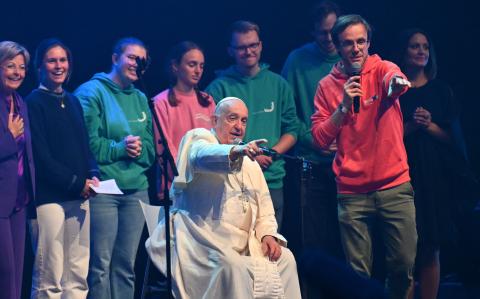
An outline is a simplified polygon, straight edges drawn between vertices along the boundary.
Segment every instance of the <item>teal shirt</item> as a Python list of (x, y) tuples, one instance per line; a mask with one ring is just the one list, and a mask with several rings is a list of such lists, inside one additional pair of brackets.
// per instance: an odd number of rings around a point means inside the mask
[[(232, 96), (242, 99), (245, 103), (249, 111), (249, 116), (245, 138), (245, 142), (257, 139), (266, 138), (269, 142), (263, 146), (271, 147), (278, 143), (281, 136), (285, 134), (290, 134), (296, 138), (299, 124), (295, 109), (295, 105), (292, 91), (289, 85), (281, 76), (270, 71), (269, 66), (265, 64), (260, 64), (260, 70), (255, 76), (249, 77), (243, 75), (233, 66), (220, 73), (219, 77), (210, 84), (205, 90), (212, 95), (216, 103), (225, 97)], [(284, 161), (280, 159), (272, 163), (272, 164), (264, 173), (269, 188), (278, 189), (283, 187), (283, 177), (285, 176)]]
[(326, 157), (321, 155), (313, 146), (313, 139), (311, 133), (311, 117), (314, 112), (314, 98), (319, 81), (324, 77), (329, 74), (334, 65), (340, 60), (339, 54), (328, 55), (321, 51), (316, 42), (311, 42), (291, 52), (288, 57), (282, 70), (282, 75), (289, 83), (294, 93), (297, 113), (300, 120), (300, 129), (298, 139), (296, 146), (297, 154), (309, 160), (318, 162), (325, 161), (331, 162), (334, 157)]
[[(79, 99), (83, 109), (85, 121), (90, 140), (90, 148), (96, 159), (101, 173), (102, 180), (115, 179), (120, 189), (127, 190), (143, 190), (148, 188), (148, 183), (146, 172), (150, 166), (154, 163), (155, 155), (153, 140), (152, 120), (146, 96), (132, 85), (122, 90), (116, 83), (109, 79), (105, 73), (98, 73), (93, 76), (91, 80), (79, 86), (74, 93)], [(142, 143), (142, 151), (140, 156), (135, 159), (128, 157), (124, 138), (129, 135), (140, 136)]]

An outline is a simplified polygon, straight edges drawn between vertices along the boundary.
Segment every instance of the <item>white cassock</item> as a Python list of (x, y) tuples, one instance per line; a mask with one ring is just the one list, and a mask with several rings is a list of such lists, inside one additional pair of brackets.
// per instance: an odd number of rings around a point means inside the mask
[[(301, 298), (295, 261), (291, 251), (283, 246), (280, 260), (273, 262), (263, 255), (261, 248), (261, 238), (266, 235), (273, 235), (285, 246), (287, 241), (277, 233), (277, 225), (274, 215), (274, 210), (265, 179), (258, 163), (247, 158), (231, 163), (228, 156), (233, 145), (219, 144), (213, 133), (205, 129), (193, 129), (186, 134), (182, 140), (177, 161), (179, 174), (173, 182), (171, 192), (174, 205), (171, 218), (173, 291), (176, 298), (188, 299), (216, 299), (281, 298), (294, 299)], [(146, 243), (147, 251), (154, 264), (164, 273), (166, 272), (165, 253), (165, 228), (162, 220)]]

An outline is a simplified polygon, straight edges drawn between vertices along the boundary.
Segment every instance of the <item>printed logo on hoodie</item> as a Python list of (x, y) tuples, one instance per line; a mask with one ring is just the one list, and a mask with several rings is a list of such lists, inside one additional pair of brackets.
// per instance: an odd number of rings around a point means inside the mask
[(262, 110), (253, 112), (252, 114), (269, 113), (273, 112), (275, 109), (275, 102), (273, 99), (270, 103), (270, 107), (266, 107)]
[(141, 118), (139, 118), (132, 120), (128, 120), (128, 122), (145, 122), (147, 119), (147, 115), (145, 111), (142, 111), (141, 114)]

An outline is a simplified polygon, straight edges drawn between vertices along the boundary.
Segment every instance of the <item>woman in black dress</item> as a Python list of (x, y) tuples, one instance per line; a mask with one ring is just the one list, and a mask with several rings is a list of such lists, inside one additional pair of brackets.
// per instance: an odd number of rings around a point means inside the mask
[(400, 50), (396, 55), (396, 61), (411, 82), (413, 87), (399, 99), (404, 119), (404, 140), (407, 152), (411, 178), (415, 191), (415, 202), (417, 218), (418, 241), (416, 269), (422, 299), (433, 298), (437, 297), (440, 278), (440, 263), (439, 256), (441, 244), (452, 238), (451, 204), (454, 196), (452, 192), (450, 174), (447, 161), (451, 156), (455, 138), (453, 133), (459, 126), (458, 112), (456, 108), (451, 90), (447, 84), (436, 78), (437, 67), (435, 54), (432, 41), (428, 34), (419, 29), (411, 29), (401, 33), (396, 48)]

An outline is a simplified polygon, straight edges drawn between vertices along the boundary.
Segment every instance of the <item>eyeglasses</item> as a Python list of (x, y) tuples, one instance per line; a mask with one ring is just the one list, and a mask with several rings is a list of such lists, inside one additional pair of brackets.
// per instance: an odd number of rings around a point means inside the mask
[(355, 41), (349, 40), (348, 40), (340, 42), (340, 46), (345, 50), (351, 50), (354, 48), (355, 44), (359, 50), (363, 50), (369, 42), (367, 39), (364, 39), (362, 38)]
[(25, 72), (26, 70), (26, 65), (22, 64), (21, 65), (17, 65), (14, 63), (9, 63), (5, 65), (0, 66), (4, 69), (10, 71), (21, 71)]
[(232, 44), (231, 48), (237, 51), (242, 52), (247, 52), (245, 51), (249, 50), (253, 51), (258, 49), (261, 43), (260, 41), (248, 45), (240, 46), (233, 46)]

